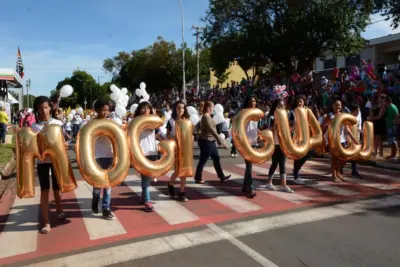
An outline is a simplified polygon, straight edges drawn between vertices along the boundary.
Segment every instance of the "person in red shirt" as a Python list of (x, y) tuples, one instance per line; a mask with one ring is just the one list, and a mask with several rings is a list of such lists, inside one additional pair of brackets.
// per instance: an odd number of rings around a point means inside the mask
[(332, 75), (334, 80), (337, 81), (339, 80), (339, 68), (335, 67), (333, 70), (333, 71)]

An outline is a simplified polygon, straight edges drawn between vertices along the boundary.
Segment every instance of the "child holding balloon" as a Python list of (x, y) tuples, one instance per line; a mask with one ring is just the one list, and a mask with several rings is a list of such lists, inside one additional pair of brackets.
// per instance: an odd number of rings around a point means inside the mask
[[(176, 103), (172, 112), (171, 118), (169, 119), (166, 127), (167, 129), (167, 138), (170, 139), (176, 138), (176, 121), (180, 120), (189, 119), (190, 117), (186, 105), (183, 101), (179, 100)], [(178, 200), (184, 202), (188, 201), (188, 199), (185, 195), (185, 189), (186, 177), (180, 177), (180, 191), (178, 196)], [(176, 169), (173, 175), (172, 175), (168, 184), (168, 189), (170, 197), (175, 197), (175, 193), (174, 184), (175, 181), (178, 177), (177, 171)]]
[[(144, 130), (139, 137), (140, 143), (141, 148), (146, 158), (152, 161), (156, 161), (158, 158), (158, 149), (156, 141), (156, 137), (155, 130)], [(150, 188), (149, 190), (151, 178), (142, 174), (141, 177), (142, 194), (141, 197), (144, 204), (145, 211), (152, 212), (154, 209), (150, 196)], [(153, 114), (152, 106), (149, 102), (145, 101), (140, 103), (135, 112), (134, 117), (143, 116), (147, 116)]]

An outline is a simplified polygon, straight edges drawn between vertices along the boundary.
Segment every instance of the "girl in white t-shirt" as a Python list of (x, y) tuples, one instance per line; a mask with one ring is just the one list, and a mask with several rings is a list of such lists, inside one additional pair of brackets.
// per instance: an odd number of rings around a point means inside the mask
[[(139, 137), (141, 149), (148, 160), (155, 161), (158, 159), (158, 149), (156, 139), (155, 130), (144, 130)], [(142, 196), (141, 194), (142, 202), (144, 203), (145, 211), (150, 212), (154, 210), (150, 196), (150, 190), (149, 190), (151, 178), (142, 174), (141, 175)], [(153, 114), (152, 106), (148, 101), (140, 103), (135, 112), (135, 117), (141, 116), (145, 116)]]
[[(54, 169), (52, 164), (49, 158), (47, 158), (42, 162), (37, 160), (37, 172), (40, 184), (41, 191), (40, 206), (43, 218), (43, 225), (40, 231), (43, 234), (48, 234), (51, 230), (49, 218), (49, 201), (50, 179), (50, 169), (51, 171), (51, 182), (56, 206), (56, 210), (58, 214), (58, 218), (61, 220), (65, 219), (66, 215), (63, 211), (61, 204), (61, 194)], [(52, 110), (50, 103), (50, 99), (45, 96), (40, 96), (35, 99), (33, 105), (34, 109), (34, 113), (36, 117), (36, 121), (31, 127), (34, 132), (40, 132), (45, 125), (51, 124), (55, 124), (61, 126), (63, 125), (61, 121), (51, 118)]]
[[(179, 120), (189, 120), (190, 118), (186, 105), (182, 100), (176, 102), (173, 109), (171, 117), (168, 122), (166, 127), (167, 129), (167, 139), (176, 139), (176, 126), (175, 122)], [(178, 196), (178, 200), (184, 202), (189, 201), (185, 195), (185, 191), (186, 177), (180, 177), (180, 191)], [(174, 182), (179, 177), (175, 170), (174, 174), (172, 175), (168, 184), (168, 190), (171, 197), (175, 196)]]

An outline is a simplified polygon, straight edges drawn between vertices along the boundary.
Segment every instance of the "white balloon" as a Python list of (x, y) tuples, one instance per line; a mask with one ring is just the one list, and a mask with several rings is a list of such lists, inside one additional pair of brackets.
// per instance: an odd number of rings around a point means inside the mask
[(133, 115), (134, 114), (138, 106), (138, 104), (134, 104), (130, 107), (130, 111)]
[(68, 96), (72, 95), (73, 91), (73, 87), (70, 85), (65, 85), (61, 87), (60, 92), (60, 96), (63, 97), (70, 97)]
[(120, 126), (122, 126), (122, 120), (119, 118), (113, 118), (112, 120), (118, 124)]
[(198, 111), (192, 106), (188, 106), (187, 109), (188, 112), (190, 116), (195, 114), (198, 115)]
[(78, 115), (79, 114), (82, 114), (83, 112), (83, 108), (81, 107), (80, 106), (77, 110)]
[(146, 101), (148, 101), (150, 97), (149, 94), (145, 93), (143, 96), (143, 99)]
[(68, 121), (72, 121), (73, 117), (73, 114), (69, 114), (67, 117), (67, 119)]
[(146, 89), (146, 84), (143, 82), (140, 83), (140, 88), (142, 91)]
[(224, 140), (225, 140), (225, 135), (222, 133), (221, 132), (218, 136), (220, 141), (221, 139), (221, 141)]
[(114, 92), (110, 94), (110, 98), (114, 101), (116, 101), (118, 99), (116, 94), (114, 93), (116, 92)]
[(139, 103), (146, 102), (148, 102), (144, 99), (140, 99)]
[(69, 114), (72, 114), (74, 117), (76, 114), (76, 110), (74, 109), (70, 111), (72, 112)]
[(122, 88), (121, 91), (122, 94), (125, 95), (126, 95), (128, 91), (127, 88)]
[(142, 95), (142, 93), (140, 89), (136, 89), (135, 92), (137, 96), (141, 97)]
[(127, 102), (129, 101), (129, 96), (125, 94), (126, 95), (122, 95), (122, 99)]
[(190, 117), (190, 119), (195, 126), (199, 123), (199, 118), (197, 114), (192, 114)]
[(122, 106), (117, 104), (115, 109), (115, 113), (119, 116), (121, 117), (126, 115), (126, 111), (125, 107)]
[(220, 104), (216, 104), (214, 108), (216, 114), (217, 113), (223, 114), (224, 110), (223, 106)]
[(113, 92), (119, 91), (119, 89), (116, 85), (112, 84), (110, 86), (110, 90)]
[(222, 115), (224, 114), (218, 113), (216, 114), (215, 114), (213, 118), (217, 125), (218, 124), (223, 123), (225, 120), (224, 116)]
[(90, 115), (86, 115), (86, 120), (89, 121), (90, 121), (91, 118)]

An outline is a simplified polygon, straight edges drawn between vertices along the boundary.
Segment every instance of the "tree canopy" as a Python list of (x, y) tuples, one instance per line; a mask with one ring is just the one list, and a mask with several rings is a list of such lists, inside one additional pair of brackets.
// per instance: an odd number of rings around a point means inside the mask
[(285, 71), (292, 71), (292, 62), (297, 62), (300, 70), (311, 69), (313, 61), (316, 57), (323, 57), (325, 51), (331, 50), (335, 56), (355, 54), (364, 47), (365, 41), (360, 35), (368, 24), (370, 15), (374, 9), (373, 0), (332, 0), (328, 1), (312, 0), (266, 0), (262, 1), (244, 0), (210, 0), (210, 5), (204, 20), (206, 27), (203, 38), (205, 42), (210, 48), (210, 57), (211, 65), (217, 74), (223, 74), (231, 62), (237, 60), (238, 64), (246, 71), (252, 66), (256, 68), (256, 73), (259, 67), (264, 65), (269, 59)]
[(392, 0), (375, 0), (375, 12), (381, 12), (384, 17), (386, 17), (386, 20), (392, 19), (392, 23), (391, 25), (394, 30), (400, 26), (400, 1)]
[[(196, 80), (197, 62), (196, 52), (186, 47), (182, 48), (177, 48), (175, 43), (166, 41), (162, 37), (158, 37), (158, 39), (151, 45), (145, 48), (133, 51), (129, 53), (125, 52), (120, 52), (112, 58), (105, 59), (103, 63), (103, 68), (113, 76), (113, 81), (122, 87), (126, 87), (132, 91), (136, 89), (141, 82), (145, 82), (148, 88), (154, 91), (168, 89), (173, 87), (182, 88), (182, 49), (185, 49), (186, 77), (186, 83)], [(200, 60), (200, 77), (208, 80), (209, 76), (209, 54), (208, 50), (202, 50)]]
[(60, 104), (60, 107), (66, 108), (70, 107), (74, 108), (77, 106), (84, 106), (85, 97), (86, 99), (88, 108), (92, 108), (92, 103), (99, 97), (109, 94), (109, 87), (110, 83), (106, 83), (100, 86), (93, 77), (93, 76), (86, 72), (81, 70), (75, 70), (71, 77), (67, 77), (63, 80), (57, 83), (56, 90), (51, 91), (51, 96), (58, 96), (58, 91), (62, 86), (67, 84), (71, 85), (74, 89), (73, 94), (69, 97), (63, 98)]

